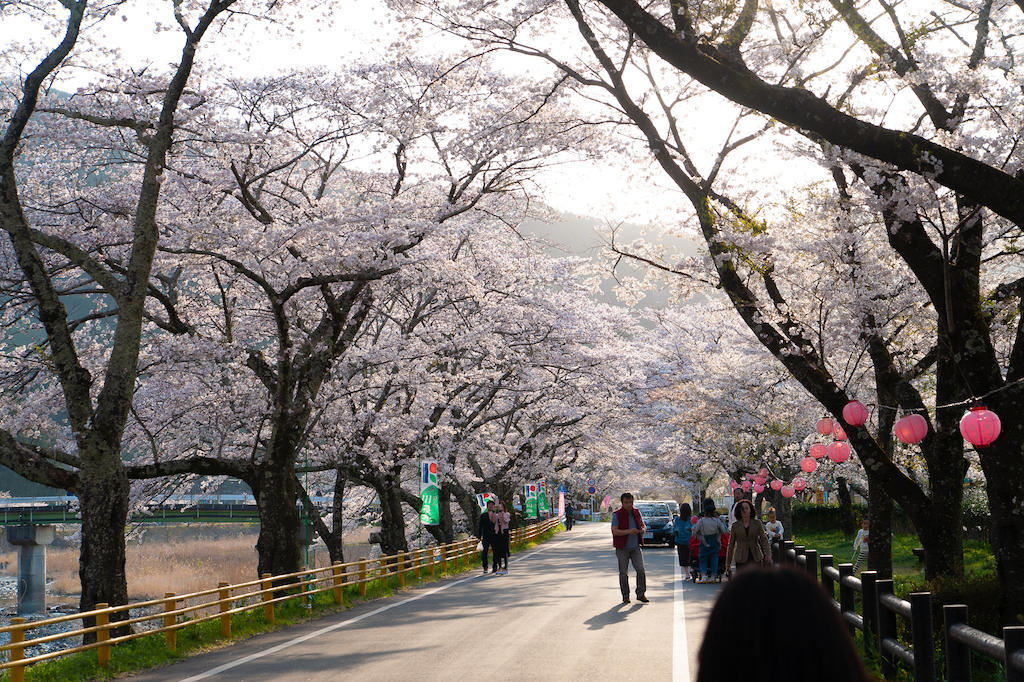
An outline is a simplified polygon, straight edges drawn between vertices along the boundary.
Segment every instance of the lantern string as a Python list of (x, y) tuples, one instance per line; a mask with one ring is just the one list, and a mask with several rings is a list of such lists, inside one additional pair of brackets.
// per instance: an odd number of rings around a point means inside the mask
[[(1024, 382), (1024, 378), (1009, 383), (1004, 386), (994, 389), (980, 396), (974, 396), (960, 401), (934, 406), (935, 410), (959, 407), (978, 403), (990, 396), (1013, 387)], [(914, 413), (916, 412), (927, 411), (927, 408), (906, 408), (875, 403), (866, 403), (880, 409), (886, 409), (898, 412)]]

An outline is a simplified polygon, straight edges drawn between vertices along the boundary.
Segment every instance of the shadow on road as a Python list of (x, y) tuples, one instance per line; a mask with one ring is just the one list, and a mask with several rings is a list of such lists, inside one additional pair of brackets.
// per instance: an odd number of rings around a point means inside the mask
[(640, 608), (640, 604), (634, 604), (630, 607), (623, 603), (619, 603), (602, 613), (594, 616), (584, 621), (590, 630), (599, 630), (606, 626), (624, 622), (630, 613)]

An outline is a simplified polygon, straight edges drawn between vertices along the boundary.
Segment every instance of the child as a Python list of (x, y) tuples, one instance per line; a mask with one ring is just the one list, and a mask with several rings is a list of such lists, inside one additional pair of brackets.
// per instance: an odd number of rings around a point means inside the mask
[(690, 518), (691, 512), (691, 508), (689, 504), (681, 502), (679, 514), (673, 519), (673, 534), (678, 556), (679, 564), (684, 574), (682, 579), (686, 580), (690, 580), (690, 542), (692, 527), (692, 523)]
[(783, 541), (784, 531), (783, 525), (776, 519), (776, 510), (773, 508), (768, 510), (768, 521), (765, 525), (765, 529), (768, 536), (771, 550), (773, 563), (778, 563), (781, 546)]
[(862, 518), (862, 527), (858, 532), (854, 541), (854, 545), (855, 559), (852, 573), (856, 574), (862, 563), (866, 562), (868, 557), (869, 527), (869, 521), (867, 517)]

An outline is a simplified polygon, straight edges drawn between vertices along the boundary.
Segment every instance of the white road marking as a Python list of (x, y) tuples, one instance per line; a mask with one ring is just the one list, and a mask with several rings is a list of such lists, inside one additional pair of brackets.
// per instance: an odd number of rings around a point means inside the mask
[(687, 644), (683, 584), (681, 578), (681, 572), (677, 561), (673, 561), (674, 571), (673, 648), (673, 682), (691, 682), (689, 663), (689, 656)]
[[(181, 682), (195, 682), (211, 677), (236, 667), (336, 630), (358, 622), (396, 607), (404, 605), (463, 583), (480, 578), (485, 576), (478, 574), (451, 582), (434, 589), (426, 591), (404, 600), (386, 605), (367, 613), (317, 630), (295, 638), (270, 648), (221, 665), (202, 673), (186, 678)], [(545, 549), (559, 546), (569, 541), (568, 539), (550, 545), (545, 544), (524, 555), (516, 557), (517, 561), (527, 558)]]

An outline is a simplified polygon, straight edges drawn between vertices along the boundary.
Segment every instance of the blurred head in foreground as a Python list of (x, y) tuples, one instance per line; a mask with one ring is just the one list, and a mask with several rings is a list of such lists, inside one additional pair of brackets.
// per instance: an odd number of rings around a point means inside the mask
[(790, 568), (760, 568), (740, 573), (723, 588), (711, 613), (699, 653), (697, 682), (822, 682), (875, 682), (866, 671), (849, 632), (824, 588), (804, 572)]

